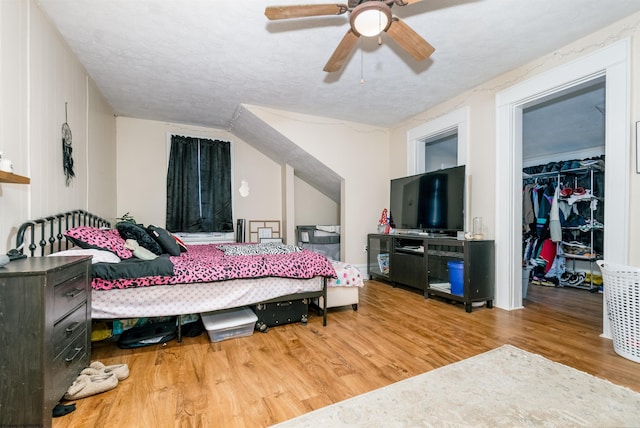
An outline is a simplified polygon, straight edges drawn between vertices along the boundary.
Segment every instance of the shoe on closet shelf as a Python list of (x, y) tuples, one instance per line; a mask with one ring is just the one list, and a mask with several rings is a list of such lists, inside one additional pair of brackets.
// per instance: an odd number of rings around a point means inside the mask
[(587, 272), (585, 276), (585, 278), (584, 282), (586, 283), (590, 283), (595, 286), (597, 286), (602, 285), (603, 281), (602, 276), (598, 274), (594, 273)]
[(125, 379), (130, 375), (129, 368), (127, 364), (122, 364), (106, 365), (99, 361), (95, 361), (90, 364), (90, 366), (82, 370), (81, 374), (91, 375), (114, 374), (120, 382)]
[(560, 196), (564, 197), (568, 197), (572, 195), (573, 193), (573, 189), (569, 187), (564, 187), (560, 192)]
[(572, 274), (569, 280), (569, 285), (572, 286), (577, 286), (585, 282), (586, 274), (583, 272), (577, 272), (573, 274)]
[(118, 384), (118, 379), (114, 373), (107, 374), (92, 375), (84, 374), (80, 374), (78, 377), (68, 389), (64, 396), (65, 400), (75, 400), (88, 397), (100, 393), (108, 391), (115, 388)]
[(561, 286), (568, 286), (570, 283), (570, 281), (572, 274), (571, 272), (564, 272), (561, 276), (559, 280), (560, 287)]

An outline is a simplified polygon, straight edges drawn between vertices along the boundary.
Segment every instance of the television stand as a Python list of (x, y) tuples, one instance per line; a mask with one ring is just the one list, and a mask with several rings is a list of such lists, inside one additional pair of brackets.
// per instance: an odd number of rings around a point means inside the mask
[(411, 236), (428, 237), (452, 237), (453, 235), (442, 232), (428, 232), (417, 230), (407, 230), (409, 231), (400, 232), (396, 232), (395, 235), (407, 235)]
[[(409, 234), (394, 235), (370, 234), (368, 238), (368, 274), (370, 279), (381, 279), (396, 285), (402, 285), (421, 290), (426, 298), (433, 296), (464, 303), (466, 312), (472, 312), (473, 302), (485, 302), (488, 308), (493, 308), (494, 290), (494, 240), (457, 240), (445, 235), (439, 237)], [(448, 264), (449, 261), (464, 261), (463, 284), (463, 295), (451, 294)]]

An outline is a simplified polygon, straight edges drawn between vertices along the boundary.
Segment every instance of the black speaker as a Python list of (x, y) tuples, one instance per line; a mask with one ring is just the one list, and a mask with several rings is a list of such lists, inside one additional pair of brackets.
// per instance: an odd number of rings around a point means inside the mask
[(244, 219), (238, 219), (237, 221), (236, 234), (236, 242), (241, 242), (239, 243), (245, 242), (245, 232), (246, 220)]

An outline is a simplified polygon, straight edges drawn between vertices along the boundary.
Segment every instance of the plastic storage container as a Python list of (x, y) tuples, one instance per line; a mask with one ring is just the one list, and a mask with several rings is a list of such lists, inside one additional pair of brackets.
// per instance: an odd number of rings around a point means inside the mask
[(530, 278), (533, 267), (531, 266), (525, 266), (527, 267), (523, 267), (522, 278), (522, 298), (525, 299), (527, 298), (527, 295)]
[(451, 293), (460, 296), (464, 295), (464, 261), (449, 261), (448, 264), (449, 274), (449, 278), (451, 286)]
[(201, 314), (201, 318), (212, 342), (218, 342), (227, 339), (250, 336), (252, 335), (258, 318), (256, 314), (247, 307), (210, 312)]
[(633, 361), (640, 363), (640, 268), (609, 263), (598, 259), (597, 263), (601, 270), (603, 278), (603, 284), (607, 310), (611, 324), (614, 351), (621, 356)]

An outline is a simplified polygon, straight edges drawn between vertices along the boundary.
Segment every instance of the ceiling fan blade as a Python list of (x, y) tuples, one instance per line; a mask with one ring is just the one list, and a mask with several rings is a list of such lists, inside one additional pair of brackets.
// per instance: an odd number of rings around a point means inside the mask
[(269, 20), (274, 20), (294, 18), (331, 15), (338, 15), (346, 13), (348, 9), (347, 5), (343, 4), (313, 4), (309, 5), (277, 6), (270, 6), (265, 8), (265, 14)]
[(359, 36), (350, 29), (345, 35), (335, 50), (323, 69), (326, 72), (332, 72), (339, 71), (355, 45), (357, 43)]
[(386, 31), (389, 36), (408, 53), (417, 61), (422, 61), (432, 55), (435, 50), (431, 45), (405, 23), (394, 17), (391, 25)]
[(408, 5), (416, 3), (423, 1), (424, 0), (402, 0), (403, 3), (406, 3), (402, 5)]

